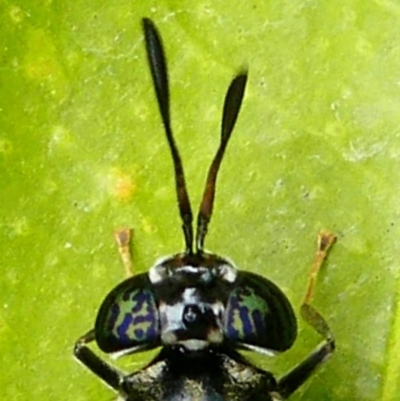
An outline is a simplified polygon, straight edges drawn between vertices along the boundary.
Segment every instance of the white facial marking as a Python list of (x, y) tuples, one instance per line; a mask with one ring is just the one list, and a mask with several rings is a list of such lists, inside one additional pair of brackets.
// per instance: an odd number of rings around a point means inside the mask
[(180, 330), (185, 330), (186, 328), (182, 320), (184, 310), (187, 305), (197, 305), (201, 308), (211, 308), (214, 315), (216, 323), (222, 325), (222, 318), (224, 311), (224, 305), (220, 302), (216, 302), (211, 304), (205, 303), (199, 303), (198, 293), (198, 289), (194, 287), (190, 287), (185, 289), (182, 293), (180, 301), (173, 305), (169, 305), (165, 303), (160, 303), (159, 307), (161, 323), (161, 339), (164, 344), (182, 344), (187, 350), (196, 350), (203, 349), (211, 343), (221, 343), (223, 340), (223, 327), (210, 328), (205, 339), (187, 339), (179, 341), (176, 332)]
[(168, 276), (167, 268), (163, 266), (157, 265), (155, 265), (149, 269), (148, 274), (149, 279), (152, 284), (155, 284), (160, 282)]
[(220, 276), (226, 281), (230, 283), (232, 283), (236, 280), (237, 276), (237, 270), (235, 267), (225, 264), (220, 267)]
[(207, 341), (203, 340), (193, 339), (189, 339), (191, 340), (185, 340), (178, 343), (185, 347), (186, 350), (191, 351), (196, 351), (201, 350), (207, 348), (209, 344)]
[(196, 296), (196, 292), (197, 292), (196, 288), (190, 287), (185, 289), (182, 295), (182, 299), (185, 303), (185, 305), (187, 304), (191, 304), (196, 303), (197, 300)]
[[(223, 304), (220, 302), (215, 302), (215, 303), (211, 305), (213, 312), (216, 317), (216, 319), (217, 323), (222, 321), (223, 314), (225, 310)], [(222, 330), (222, 327), (219, 328)]]
[(194, 273), (198, 273), (202, 270), (204, 270), (201, 268), (188, 265), (187, 266), (177, 267), (175, 270), (175, 271), (180, 272)]
[(184, 328), (182, 324), (182, 318), (183, 310), (185, 305), (179, 301), (177, 304), (172, 305), (168, 305), (164, 303), (160, 303), (159, 310), (160, 310), (161, 330), (161, 339), (163, 343), (168, 344), (172, 344), (176, 343), (177, 339), (174, 333), (176, 331)]

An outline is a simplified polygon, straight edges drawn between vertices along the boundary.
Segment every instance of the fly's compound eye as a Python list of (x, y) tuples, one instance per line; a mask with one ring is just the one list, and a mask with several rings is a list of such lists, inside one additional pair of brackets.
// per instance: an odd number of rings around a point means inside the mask
[(159, 345), (160, 328), (158, 308), (153, 294), (151, 285), (146, 274), (140, 274), (125, 281), (112, 290), (106, 298), (100, 308), (95, 325), (96, 340), (100, 349), (106, 352), (114, 352), (132, 349), (132, 352), (143, 349), (153, 348)]
[(246, 348), (260, 348), (265, 350), (278, 351), (283, 351), (289, 348), (293, 343), (296, 337), (297, 331), (297, 324), (293, 310), (288, 300), (281, 290), (274, 284), (265, 278), (255, 274), (240, 271), (230, 294), (225, 310), (224, 325), (224, 333), (226, 338), (230, 341)]

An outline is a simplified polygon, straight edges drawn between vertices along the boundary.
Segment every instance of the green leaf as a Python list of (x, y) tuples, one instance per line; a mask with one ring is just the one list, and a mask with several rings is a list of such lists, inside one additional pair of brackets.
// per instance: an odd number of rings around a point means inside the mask
[[(219, 178), (215, 211), (205, 246), (234, 260), (242, 269), (263, 274), (278, 284), (298, 308), (304, 295), (318, 230), (329, 229), (339, 237), (319, 278), (314, 305), (328, 320), (337, 340), (337, 354), (291, 399), (296, 400), (399, 400), (399, 279), (400, 119), (400, 4), (389, 0), (362, 1), (349, 0), (241, 2), (181, 1), (158, 2), (18, 1), (4, 1), (0, 5), (0, 265), (0, 341), (2, 365), (0, 395), (3, 400), (83, 400), (110, 399), (111, 391), (72, 359), (72, 347), (77, 338), (92, 327), (101, 300), (125, 275), (111, 234), (118, 227), (134, 227), (134, 261), (136, 272), (145, 272), (158, 257), (180, 251), (184, 245), (175, 200), (171, 161), (158, 113), (145, 56), (140, 21), (145, 15), (156, 22), (164, 39), (170, 72), (173, 127), (182, 156), (193, 206), (197, 210), (207, 170), (216, 149), (224, 95), (233, 76), (246, 65), (250, 75), (243, 106)], [(292, 349), (274, 360), (251, 354), (252, 361), (279, 376), (301, 361), (322, 340), (301, 321), (298, 340)], [(149, 362), (150, 354), (138, 354), (118, 363), (130, 372)]]

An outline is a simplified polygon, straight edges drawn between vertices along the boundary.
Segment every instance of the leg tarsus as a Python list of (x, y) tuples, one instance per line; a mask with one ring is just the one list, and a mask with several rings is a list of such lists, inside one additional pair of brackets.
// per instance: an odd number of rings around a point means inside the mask
[(126, 273), (127, 277), (133, 276), (133, 268), (132, 255), (130, 247), (131, 239), (133, 236), (133, 229), (119, 229), (114, 232), (114, 237), (117, 243), (118, 251), (120, 255), (125, 268)]
[(303, 304), (307, 304), (311, 302), (313, 296), (316, 283), (317, 276), (323, 264), (327, 257), (329, 250), (336, 240), (336, 236), (329, 232), (322, 231), (318, 234), (317, 241), (317, 250), (315, 254), (314, 261), (311, 270), (309, 274), (309, 281), (305, 297), (304, 296)]
[(301, 315), (304, 320), (308, 324), (318, 333), (327, 340), (334, 339), (328, 324), (321, 314), (313, 307), (309, 304), (312, 300), (316, 284), (317, 276), (322, 266), (328, 255), (329, 250), (336, 240), (336, 238), (331, 232), (319, 232), (317, 240), (317, 249), (309, 276), (309, 282), (303, 302), (300, 308)]

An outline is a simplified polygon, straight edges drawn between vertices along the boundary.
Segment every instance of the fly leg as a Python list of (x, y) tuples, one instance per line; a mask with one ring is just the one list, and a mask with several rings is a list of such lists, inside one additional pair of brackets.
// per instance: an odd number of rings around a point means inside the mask
[(130, 229), (119, 229), (114, 232), (114, 237), (117, 243), (118, 249), (120, 256), (125, 268), (126, 276), (129, 277), (133, 276), (133, 262), (132, 253), (130, 247), (131, 239), (133, 235), (133, 231)]
[[(121, 386), (125, 377), (124, 373), (99, 357), (87, 345), (95, 340), (95, 335), (94, 328), (76, 340), (73, 352), (75, 357), (84, 365), (104, 382), (109, 386), (119, 392), (121, 391)], [(132, 256), (130, 248), (130, 243), (132, 235), (132, 230), (128, 229), (120, 229), (113, 233), (118, 246), (118, 251), (124, 264), (127, 277), (131, 277), (133, 274), (133, 269)]]
[(109, 386), (119, 392), (125, 376), (123, 372), (103, 360), (92, 351), (87, 345), (87, 344), (95, 340), (94, 330), (92, 329), (84, 335), (79, 338), (75, 344), (74, 349), (74, 356), (86, 367), (96, 375)]
[(300, 309), (302, 318), (319, 334), (324, 338), (323, 342), (304, 360), (290, 371), (284, 376), (278, 380), (277, 391), (279, 395), (282, 399), (286, 399), (304, 383), (314, 372), (317, 368), (321, 365), (333, 354), (335, 347), (335, 340), (327, 322), (321, 314), (310, 304), (314, 293), (318, 273), (327, 257), (330, 248), (337, 238), (331, 233), (327, 232), (322, 232), (318, 234), (318, 245), (313, 264), (309, 276), (309, 281), (304, 299)]

